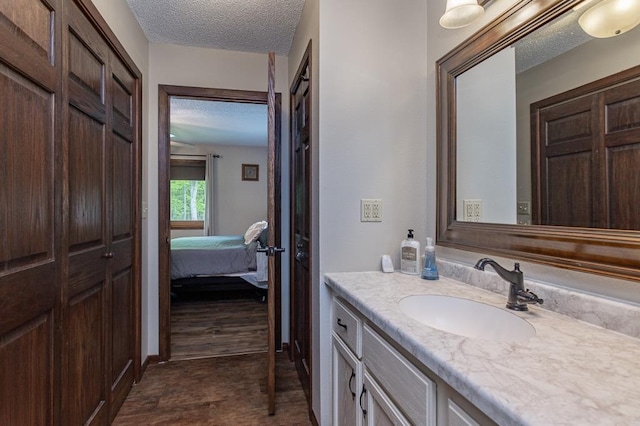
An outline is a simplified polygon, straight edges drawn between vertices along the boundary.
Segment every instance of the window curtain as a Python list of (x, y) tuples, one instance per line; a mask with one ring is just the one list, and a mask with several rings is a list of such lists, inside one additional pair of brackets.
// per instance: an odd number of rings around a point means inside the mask
[(209, 153), (206, 157), (206, 168), (205, 172), (206, 190), (206, 204), (204, 224), (204, 235), (211, 236), (215, 235), (215, 229), (214, 225), (215, 219), (215, 213), (216, 197), (215, 184), (216, 160), (220, 156), (215, 154)]

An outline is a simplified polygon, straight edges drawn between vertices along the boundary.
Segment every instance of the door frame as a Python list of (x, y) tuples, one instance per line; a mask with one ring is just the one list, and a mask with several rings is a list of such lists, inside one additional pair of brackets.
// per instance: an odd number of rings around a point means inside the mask
[[(170, 97), (175, 96), (203, 100), (258, 104), (267, 104), (267, 92), (168, 85), (158, 85), (158, 197), (159, 273), (158, 283), (159, 291), (159, 361), (168, 361), (171, 356), (171, 322), (170, 243), (170, 214), (169, 195), (170, 145), (169, 129), (170, 123)], [(275, 111), (276, 121), (275, 150), (275, 180), (274, 197), (276, 214), (273, 229), (281, 229), (281, 93), (276, 93)], [(275, 348), (280, 350), (282, 337), (281, 330), (282, 325), (281, 312), (281, 262), (280, 257), (276, 255), (275, 282), (274, 289), (275, 301)], [(274, 235), (276, 248), (281, 246), (281, 232)]]

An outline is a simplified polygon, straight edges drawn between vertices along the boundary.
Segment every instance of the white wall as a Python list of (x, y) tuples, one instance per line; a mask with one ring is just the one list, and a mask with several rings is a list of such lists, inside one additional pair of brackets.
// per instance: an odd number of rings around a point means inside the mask
[[(149, 108), (148, 99), (146, 95), (149, 91), (149, 81), (147, 77), (149, 72), (149, 44), (142, 30), (138, 24), (126, 0), (91, 0), (96, 7), (136, 65), (142, 74), (142, 170), (143, 178), (141, 190), (143, 200), (149, 200), (148, 164), (146, 160), (148, 156), (149, 140), (148, 126), (149, 120)], [(157, 347), (154, 349), (149, 347), (150, 334), (149, 329), (150, 311), (149, 296), (154, 290), (149, 285), (149, 266), (153, 257), (157, 258), (157, 249), (152, 255), (149, 250), (149, 221), (143, 217), (142, 228), (141, 309), (141, 355), (143, 362), (148, 355), (157, 353)], [(157, 222), (154, 230), (157, 240)]]
[[(435, 233), (436, 191), (436, 129), (435, 125), (436, 111), (436, 77), (434, 64), (440, 58), (483, 26), (517, 2), (516, 0), (496, 0), (487, 4), (485, 15), (480, 19), (467, 27), (455, 30), (446, 30), (439, 26), (438, 21), (444, 10), (444, 2), (428, 2), (428, 35), (427, 58), (429, 66), (427, 86), (428, 90), (427, 121), (427, 166), (428, 176), (427, 203), (429, 212), (427, 226), (428, 232)], [(508, 265), (514, 261), (519, 261), (527, 279), (537, 280), (554, 285), (628, 301), (640, 304), (640, 295), (637, 283), (609, 278), (524, 262), (519, 259), (493, 258)], [(452, 249), (437, 246), (436, 251), (440, 257), (464, 264), (473, 264), (487, 254)]]
[(459, 76), (456, 81), (457, 129), (457, 209), (456, 216), (460, 222), (465, 220), (463, 209), (465, 199), (482, 200), (482, 215), (479, 222), (516, 224), (516, 103), (515, 52), (513, 48), (508, 48), (477, 65)]
[[(217, 203), (215, 220), (216, 235), (236, 235), (243, 234), (252, 223), (262, 220), (267, 220), (267, 181), (266, 177), (267, 165), (267, 149), (263, 147), (247, 147), (217, 146), (214, 151), (222, 157), (217, 160), (216, 174), (217, 184), (216, 188), (217, 196)], [(259, 165), (259, 181), (241, 181), (241, 175), (242, 163)]]
[[(381, 254), (390, 254), (398, 268), (400, 256), (400, 244), (411, 227), (423, 247), (428, 234), (426, 224), (435, 218), (428, 216), (425, 201), (427, 189), (426, 164), (427, 49), (426, 0), (407, 0), (400, 2), (384, 0), (320, 1), (320, 41), (319, 45), (320, 105), (319, 180), (320, 272), (379, 270)], [(329, 363), (330, 359), (330, 321), (317, 321), (313, 325), (314, 333), (314, 411), (321, 424), (328, 424), (330, 417)], [(382, 198), (382, 223), (360, 223), (360, 202), (362, 198)], [(326, 289), (322, 285), (313, 318), (328, 318), (329, 302)]]
[[(193, 148), (172, 147), (172, 155), (189, 154), (191, 155), (213, 153), (221, 156), (215, 160), (215, 200), (213, 212), (215, 235), (242, 235), (252, 223), (267, 219), (267, 181), (266, 177), (268, 152), (266, 147), (215, 145), (200, 145)], [(259, 168), (259, 181), (245, 181), (241, 179), (242, 164), (257, 164)], [(171, 238), (186, 236), (193, 236), (204, 235), (204, 230), (171, 230)]]

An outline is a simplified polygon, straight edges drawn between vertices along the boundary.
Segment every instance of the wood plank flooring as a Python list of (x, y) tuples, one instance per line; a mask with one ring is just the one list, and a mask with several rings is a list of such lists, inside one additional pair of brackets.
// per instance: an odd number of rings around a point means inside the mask
[(120, 426), (165, 425), (310, 425), (307, 402), (294, 365), (283, 352), (276, 355), (276, 415), (267, 415), (267, 305), (252, 293), (216, 294), (203, 294), (183, 295), (172, 303), (172, 357), (170, 362), (149, 366), (140, 382), (134, 386), (113, 423)]
[(216, 356), (223, 356), (267, 352), (268, 324), (267, 304), (262, 302), (252, 293), (236, 293), (230, 294), (198, 293), (180, 297), (172, 303), (171, 322), (171, 360), (195, 359)]
[(276, 414), (270, 417), (267, 413), (266, 373), (267, 358), (266, 353), (169, 362), (149, 366), (140, 383), (134, 386), (113, 423), (118, 426), (163, 425), (311, 425), (308, 416), (308, 406), (294, 366), (283, 352), (277, 355), (276, 372)]

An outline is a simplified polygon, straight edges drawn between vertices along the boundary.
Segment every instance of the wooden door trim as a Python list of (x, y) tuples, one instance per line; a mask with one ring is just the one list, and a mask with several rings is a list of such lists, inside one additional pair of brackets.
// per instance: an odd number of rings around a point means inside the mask
[[(170, 231), (169, 185), (170, 153), (169, 126), (170, 122), (169, 97), (175, 96), (205, 100), (260, 104), (267, 105), (267, 92), (225, 89), (168, 85), (158, 85), (158, 200), (159, 216), (158, 220), (159, 250), (159, 276), (158, 280), (159, 294), (159, 359), (166, 362), (170, 359), (171, 326), (170, 271), (170, 253), (169, 249)], [(281, 94), (276, 92), (276, 133), (275, 144), (276, 148), (275, 177), (275, 224), (274, 229), (281, 229), (281, 164), (280, 160), (281, 144)], [(276, 255), (275, 298), (275, 338), (276, 348), (281, 348), (281, 264), (280, 257)], [(281, 247), (281, 234), (275, 234), (275, 246)]]

